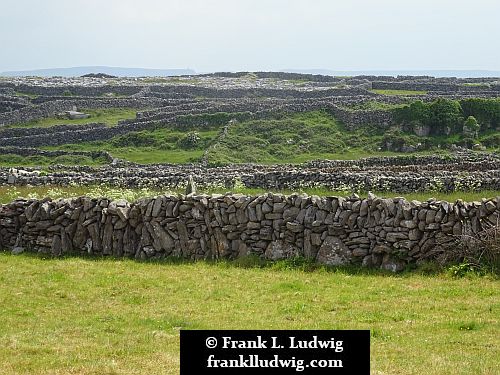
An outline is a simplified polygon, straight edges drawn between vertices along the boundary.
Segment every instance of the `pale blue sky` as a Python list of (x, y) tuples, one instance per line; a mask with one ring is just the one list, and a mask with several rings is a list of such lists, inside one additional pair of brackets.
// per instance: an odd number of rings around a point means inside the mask
[(451, 0), (246, 0), (0, 0), (0, 71), (38, 68), (98, 65), (158, 68), (192, 68), (198, 71), (255, 70), (277, 70), (289, 68), (318, 68), (338, 70), (486, 69), (500, 70), (500, 0), (455, 1)]

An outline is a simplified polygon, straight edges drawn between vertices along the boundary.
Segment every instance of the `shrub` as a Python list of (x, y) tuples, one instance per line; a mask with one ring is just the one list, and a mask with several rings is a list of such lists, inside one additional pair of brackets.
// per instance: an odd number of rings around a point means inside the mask
[(199, 145), (201, 138), (198, 132), (193, 131), (188, 133), (182, 138), (178, 141), (179, 146), (185, 149), (191, 149), (195, 148)]
[(459, 127), (463, 122), (462, 110), (458, 101), (440, 98), (430, 104), (430, 117), (429, 122), (431, 126), (431, 130), (434, 134), (441, 135), (449, 135), (457, 132)]
[(469, 99), (465, 99), (460, 102), (463, 112), (465, 116), (474, 116), (478, 120), (481, 125), (481, 130), (485, 130), (489, 128), (493, 128), (494, 129), (500, 127), (500, 99), (471, 98)]
[(456, 145), (460, 146), (465, 148), (472, 149), (472, 148), (476, 142), (473, 137), (466, 137), (456, 142)]
[(118, 147), (143, 147), (152, 146), (156, 145), (156, 140), (149, 134), (142, 132), (132, 132), (119, 136), (113, 138), (111, 142), (113, 146)]
[(500, 134), (496, 133), (498, 134), (495, 134), (482, 138), (481, 142), (484, 146), (492, 148), (493, 147), (500, 147)]
[(474, 233), (469, 229), (464, 233), (456, 238), (455, 240), (448, 243), (443, 246), (444, 251), (439, 258), (440, 263), (445, 264), (457, 263), (458, 265), (450, 267), (450, 270), (458, 275), (472, 270), (480, 272), (481, 270), (491, 271), (497, 274), (500, 270), (500, 221), (495, 224), (488, 226), (478, 233)]
[(475, 117), (471, 116), (469, 116), (464, 123), (464, 133), (470, 135), (474, 135), (476, 138), (478, 132), (480, 128), (480, 126)]
[(404, 134), (399, 130), (391, 130), (386, 133), (383, 138), (380, 146), (382, 150), (401, 152), (407, 151), (410, 147), (415, 148), (418, 143), (417, 137)]

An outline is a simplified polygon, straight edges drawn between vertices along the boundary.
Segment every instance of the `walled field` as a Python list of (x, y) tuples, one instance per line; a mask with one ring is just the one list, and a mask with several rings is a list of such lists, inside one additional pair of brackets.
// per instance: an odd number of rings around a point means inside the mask
[(59, 119), (56, 117), (49, 117), (24, 123), (14, 124), (9, 127), (47, 127), (64, 124), (73, 125), (80, 125), (99, 122), (111, 126), (117, 125), (119, 120), (131, 119), (135, 118), (137, 109), (127, 108), (116, 108), (94, 109), (87, 109), (83, 108), (82, 111), (90, 115), (91, 117), (84, 119), (76, 119), (72, 120), (68, 119)]
[(266, 268), (243, 268), (227, 263), (211, 264), (207, 263), (159, 264), (107, 259), (45, 259), (0, 253), (0, 280), (4, 286), (0, 290), (0, 373), (5, 374), (176, 374), (179, 370), (179, 329), (371, 329), (372, 374), (412, 374), (493, 374), (499, 372), (498, 358), (500, 354), (498, 339), (500, 309), (498, 280), (488, 277), (453, 278), (445, 274), (424, 275), (418, 272), (390, 275), (378, 272), (322, 269), (306, 272), (288, 262), (281, 262)]
[[(105, 150), (115, 157), (128, 161), (142, 164), (161, 163), (179, 163), (200, 162), (206, 151), (209, 164), (222, 165), (234, 163), (261, 163), (265, 164), (298, 163), (319, 159), (354, 160), (366, 157), (404, 155), (409, 153), (384, 149), (381, 145), (386, 141), (426, 145), (424, 149), (412, 151), (412, 155), (439, 153), (445, 155), (448, 151), (442, 149), (460, 141), (459, 136), (440, 136), (432, 135), (419, 137), (408, 134), (392, 134), (395, 132), (373, 124), (366, 124), (355, 129), (348, 129), (332, 115), (324, 111), (309, 111), (283, 117), (245, 121), (229, 126), (227, 135), (222, 138), (218, 137), (224, 123), (220, 122), (207, 127), (202, 120), (185, 129), (174, 124), (151, 130), (144, 130), (115, 136), (106, 140), (62, 144), (54, 146), (39, 147), (44, 150), (85, 151), (94, 151)], [(116, 121), (136, 116), (130, 109), (111, 109), (91, 112), (99, 115), (85, 120), (72, 120), (80, 124), (94, 122), (103, 122), (109, 125), (116, 125)], [(36, 160), (9, 157), (4, 156), (0, 161), (0, 165), (7, 166), (18, 165), (37, 166)], [(499, 133), (492, 130), (479, 137), (478, 141), (488, 143), (492, 152), (498, 146), (487, 142)], [(369, 102), (362, 105), (359, 109), (368, 109), (385, 108), (383, 103)], [(37, 126), (53, 125), (61, 121), (56, 119), (43, 119)], [(192, 134), (196, 134), (200, 139), (193, 144), (182, 141)], [(68, 164), (54, 158), (37, 165)], [(80, 165), (99, 165), (91, 160), (81, 160)], [(35, 126), (29, 123), (22, 126)]]

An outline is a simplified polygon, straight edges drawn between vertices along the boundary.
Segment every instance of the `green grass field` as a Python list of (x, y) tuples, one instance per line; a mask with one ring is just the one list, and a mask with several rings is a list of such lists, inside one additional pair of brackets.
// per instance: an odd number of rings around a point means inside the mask
[(86, 142), (75, 144), (71, 144), (56, 146), (43, 147), (43, 149), (50, 150), (83, 151), (97, 151), (104, 150), (109, 152), (115, 157), (134, 162), (143, 164), (162, 163), (187, 163), (200, 161), (205, 149), (214, 141), (219, 133), (218, 127), (207, 129), (200, 127), (192, 126), (189, 131), (198, 133), (199, 138), (198, 143), (194, 145), (184, 145), (183, 141), (189, 132), (178, 129), (174, 127), (167, 127), (154, 130), (146, 130), (139, 132), (134, 132), (112, 138), (111, 140), (103, 141)]
[(392, 275), (374, 271), (332, 270), (321, 269), (310, 272), (288, 267), (285, 261), (266, 268), (244, 268), (226, 263), (142, 263), (129, 260), (97, 259), (44, 259), (26, 255), (16, 256), (0, 252), (0, 320), (0, 373), (5, 375), (16, 374), (177, 374), (179, 370), (179, 329), (371, 329), (371, 366), (373, 374), (385, 375), (428, 374), (444, 375), (499, 374), (500, 289), (498, 280), (490, 276), (455, 279), (445, 274), (425, 275), (417, 272)]

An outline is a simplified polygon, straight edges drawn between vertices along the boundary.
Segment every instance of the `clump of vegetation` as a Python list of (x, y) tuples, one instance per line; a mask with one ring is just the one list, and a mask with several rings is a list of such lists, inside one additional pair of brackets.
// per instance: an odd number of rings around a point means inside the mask
[(475, 117), (473, 116), (469, 116), (464, 123), (464, 134), (470, 135), (474, 137), (475, 138), (477, 137), (480, 126)]
[(208, 159), (211, 164), (217, 165), (229, 163), (244, 163), (248, 162), (261, 163), (297, 163), (314, 159), (327, 159), (360, 157), (378, 151), (384, 130), (374, 125), (368, 125), (350, 132), (331, 115), (323, 110), (278, 116), (272, 119), (249, 120), (235, 123), (229, 127), (229, 131), (226, 137), (218, 144), (216, 148), (209, 151)]
[(131, 132), (126, 134), (114, 137), (110, 142), (113, 146), (118, 147), (144, 147), (153, 146), (157, 145), (157, 141), (146, 132)]
[(477, 129), (478, 132), (485, 132), (490, 129), (495, 130), (499, 128), (500, 124), (500, 99), (467, 99), (459, 101), (440, 98), (427, 104), (421, 101), (415, 101), (408, 105), (394, 109), (395, 116), (398, 122), (407, 124), (414, 123), (429, 126), (432, 134), (439, 136), (457, 134), (462, 133), (464, 122)]
[(386, 150), (402, 152), (412, 152), (416, 151), (420, 149), (426, 148), (427, 144), (426, 142), (422, 143), (420, 138), (414, 135), (406, 134), (402, 131), (398, 129), (391, 129), (384, 134), (381, 145), (382, 150)]
[(462, 99), (460, 102), (464, 117), (474, 116), (477, 120), (481, 127), (480, 131), (494, 130), (500, 128), (500, 98), (492, 99), (478, 98)]
[(85, 196), (95, 198), (122, 199), (132, 202), (140, 198), (157, 196), (163, 194), (177, 194), (177, 191), (166, 189), (156, 189), (147, 187), (134, 189), (109, 186), (103, 185), (81, 186), (76, 185), (64, 186), (58, 186), (45, 185), (41, 186), (33, 187), (18, 186), (0, 187), (0, 203), (5, 204), (19, 198), (34, 199), (42, 199), (48, 197), (52, 199), (69, 198), (81, 196)]
[[(96, 186), (92, 185), (87, 186), (77, 185), (62, 186), (50, 185), (40, 186), (0, 186), (0, 204), (8, 203), (20, 197), (27, 197), (42, 198), (46, 197), (57, 198), (66, 198), (86, 195), (87, 196), (104, 197), (116, 199), (124, 199), (132, 201), (139, 198), (148, 197), (169, 193), (171, 194), (184, 193), (185, 189), (181, 187), (176, 189), (155, 187), (131, 188), (125, 188), (103, 185)], [(237, 179), (233, 187), (217, 186), (198, 186), (196, 190), (200, 193), (211, 194), (215, 193), (222, 194), (229, 192), (251, 195), (265, 194), (271, 192), (289, 195), (293, 193), (305, 193), (309, 195), (326, 196), (350, 196), (355, 191), (349, 190), (333, 190), (323, 187), (307, 187), (284, 190), (256, 188), (247, 188)], [(425, 193), (411, 193), (405, 194), (405, 198), (409, 201), (413, 200), (424, 201), (432, 197), (439, 200), (453, 202), (459, 199), (470, 202), (487, 197), (491, 198), (499, 195), (500, 191), (465, 191), (445, 192), (434, 191)], [(402, 193), (389, 192), (374, 192), (378, 197), (399, 197)], [(360, 197), (367, 197), (367, 192), (357, 192)]]
[(446, 251), (443, 252), (439, 260), (442, 264), (457, 263), (449, 268), (450, 272), (455, 276), (463, 276), (471, 272), (480, 273), (500, 273), (500, 221), (494, 225), (489, 225), (481, 231), (477, 233), (473, 233), (470, 229), (450, 243), (448, 243), (443, 246)]
[(183, 138), (179, 140), (178, 144), (179, 144), (181, 148), (187, 149), (191, 149), (196, 148), (199, 144), (201, 140), (199, 133), (195, 131), (191, 131), (186, 134)]

